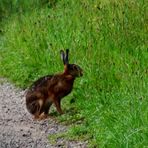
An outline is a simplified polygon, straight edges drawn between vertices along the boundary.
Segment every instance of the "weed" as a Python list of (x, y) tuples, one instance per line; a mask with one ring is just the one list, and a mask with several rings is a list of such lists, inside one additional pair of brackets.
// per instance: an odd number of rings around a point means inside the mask
[(27, 87), (36, 79), (43, 75), (63, 71), (63, 66), (59, 54), (60, 48), (70, 48), (71, 53), (71, 57), (70, 61), (79, 64), (84, 70), (84, 76), (76, 81), (73, 93), (63, 101), (63, 105), (67, 113), (59, 118), (58, 116), (59, 121), (72, 126), (69, 131), (65, 136), (74, 138), (79, 137), (89, 139), (90, 147), (94, 146), (105, 147), (141, 147), (148, 146), (148, 112), (147, 108), (148, 104), (148, 66), (147, 33), (146, 2), (137, 0), (133, 1), (127, 0), (114, 1), (104, 0), (94, 1), (90, 0), (74, 1), (66, 1), (62, 0), (57, 2), (52, 6), (46, 5), (40, 9), (20, 13), (16, 13), (2, 23), (1, 49), (0, 75), (6, 77), (13, 81), (17, 85), (23, 87)]

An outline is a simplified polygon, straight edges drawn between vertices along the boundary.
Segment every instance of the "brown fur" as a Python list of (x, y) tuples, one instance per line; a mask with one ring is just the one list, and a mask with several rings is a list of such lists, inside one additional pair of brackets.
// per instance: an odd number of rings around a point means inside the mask
[[(26, 105), (29, 112), (34, 115), (35, 118), (39, 118), (44, 119), (42, 118), (47, 117), (50, 107), (53, 104), (53, 102), (56, 107), (57, 111), (61, 114), (63, 114), (63, 112), (61, 108), (61, 104), (60, 103), (62, 98), (69, 94), (72, 90), (74, 81), (76, 77), (81, 76), (82, 76), (82, 70), (78, 65), (72, 64), (67, 64), (67, 62), (64, 66), (64, 72), (60, 74), (50, 75), (49, 75), (42, 77), (33, 83), (33, 84), (28, 90), (26, 96)], [(72, 67), (76, 66), (78, 67), (74, 69), (74, 68)]]

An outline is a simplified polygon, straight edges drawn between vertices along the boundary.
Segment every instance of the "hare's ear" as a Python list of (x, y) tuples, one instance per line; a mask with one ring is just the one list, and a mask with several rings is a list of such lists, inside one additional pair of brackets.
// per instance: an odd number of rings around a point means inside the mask
[(65, 54), (63, 50), (60, 50), (61, 60), (63, 61), (64, 65), (66, 64), (65, 59)]
[(65, 61), (67, 65), (68, 63), (69, 65), (69, 49), (66, 49)]

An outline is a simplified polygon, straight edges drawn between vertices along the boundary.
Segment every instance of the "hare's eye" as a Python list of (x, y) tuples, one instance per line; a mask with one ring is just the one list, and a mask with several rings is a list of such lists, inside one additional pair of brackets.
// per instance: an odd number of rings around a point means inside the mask
[(76, 70), (77, 70), (77, 66), (75, 65), (73, 65), (73, 69)]

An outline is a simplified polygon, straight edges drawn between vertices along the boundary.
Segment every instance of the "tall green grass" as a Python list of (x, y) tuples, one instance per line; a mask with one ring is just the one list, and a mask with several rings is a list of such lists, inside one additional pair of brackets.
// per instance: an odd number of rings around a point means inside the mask
[[(90, 0), (74, 1), (64, 1), (62, 0), (55, 3), (50, 8), (48, 3), (43, 7), (39, 9), (35, 9), (30, 12), (15, 14), (4, 21), (2, 29), (1, 42), (1, 76), (7, 77), (17, 85), (22, 87), (26, 87), (36, 79), (43, 75), (63, 71), (62, 61), (60, 59), (59, 50), (64, 48), (70, 48), (70, 62), (79, 64), (84, 70), (84, 76), (76, 81), (73, 93), (68, 97), (63, 100), (63, 106), (67, 113), (59, 118), (61, 122), (63, 121), (73, 125), (68, 132), (66, 137), (89, 139), (89, 143), (90, 147), (96, 146), (103, 147), (141, 147), (148, 146), (148, 90), (148, 65), (147, 30), (147, 19), (146, 12), (147, 4), (145, 0), (141, 1), (137, 0), (133, 1), (126, 0), (115, 1), (104, 0), (94, 1)], [(70, 99), (74, 100), (73, 104), (71, 103)]]

